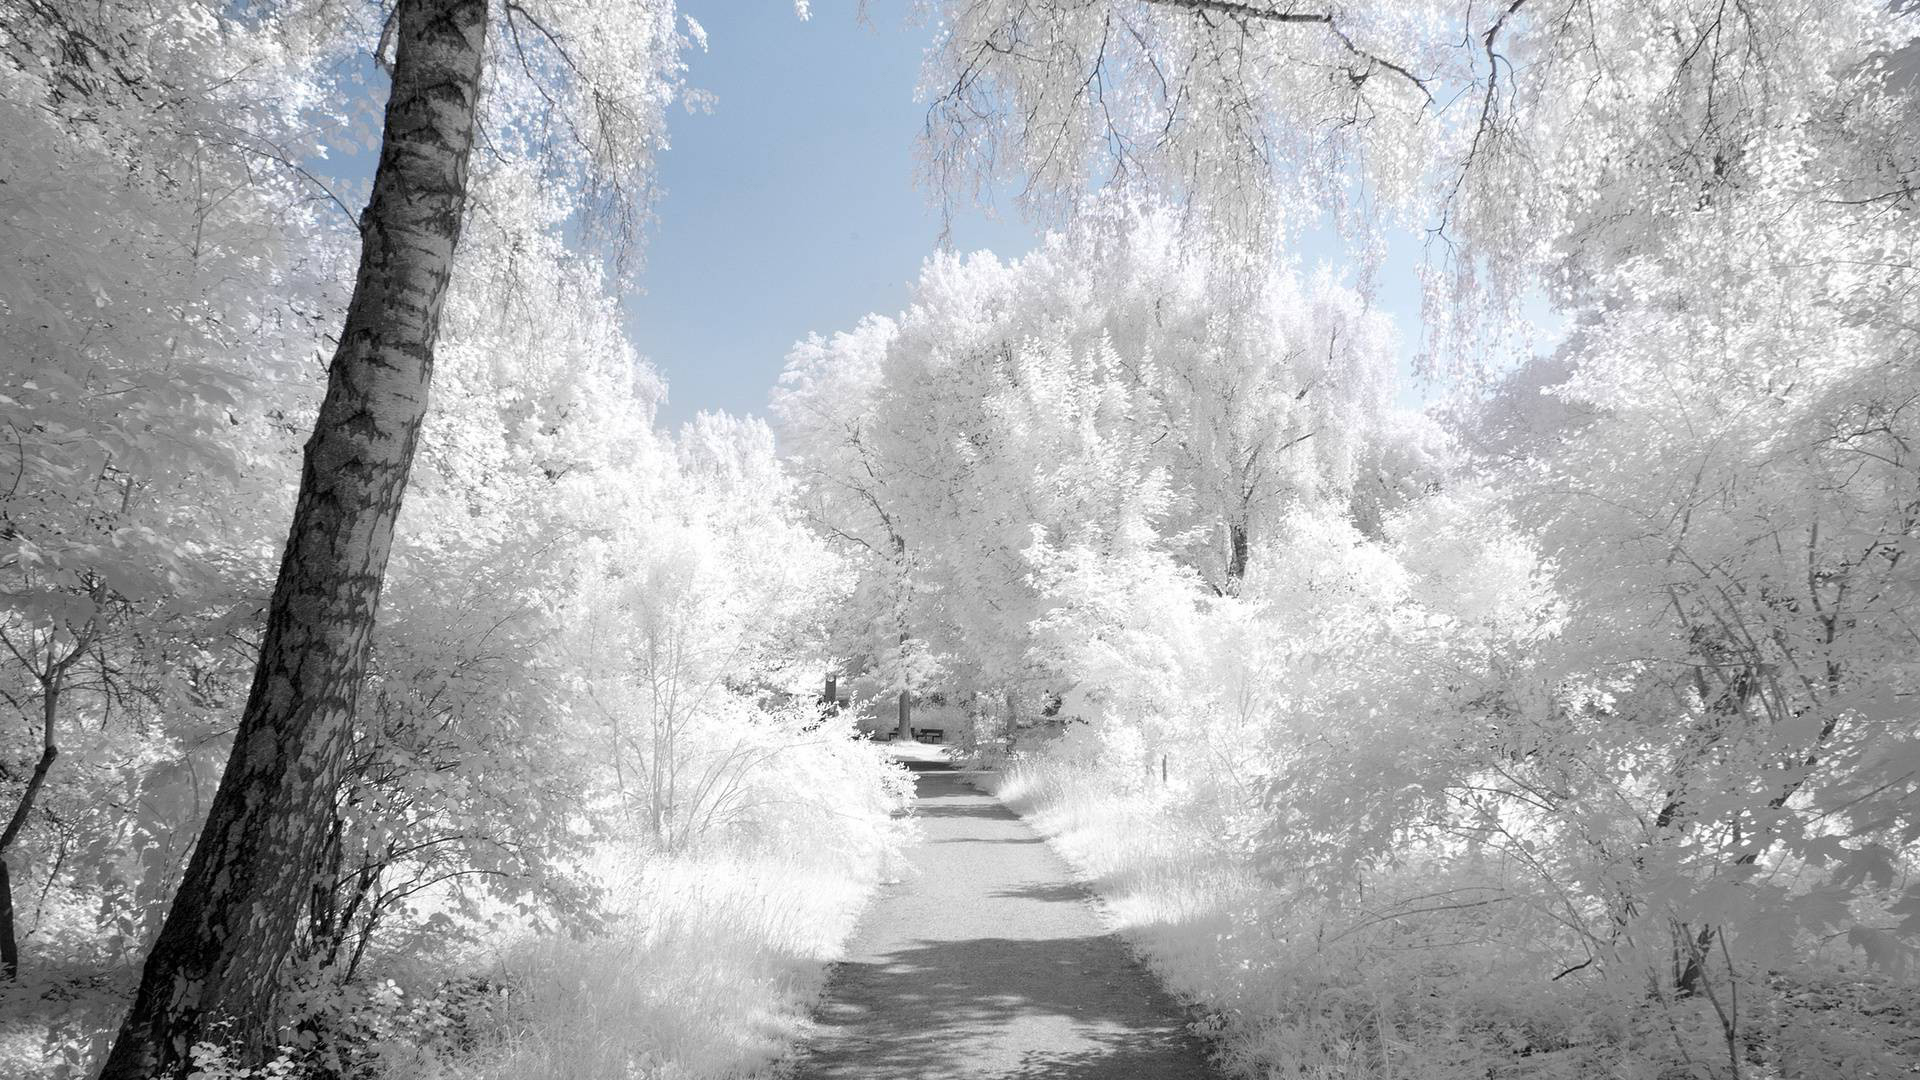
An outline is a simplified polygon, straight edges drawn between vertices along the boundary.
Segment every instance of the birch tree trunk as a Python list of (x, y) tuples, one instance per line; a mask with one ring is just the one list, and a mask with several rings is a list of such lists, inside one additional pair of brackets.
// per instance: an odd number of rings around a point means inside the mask
[(396, 58), (373, 194), (361, 220), (362, 250), (355, 286), (314, 433), (307, 444), (295, 514), (273, 598), (256, 673), (231, 755), (182, 884), (145, 967), (135, 1002), (101, 1074), (104, 1080), (184, 1075), (191, 1046), (204, 1039), (230, 1045), (247, 1064), (271, 1055), (276, 1034), (275, 991), (328, 837), (393, 534), (426, 404), (439, 318), (463, 214), (483, 62), (488, 0), (399, 0)]

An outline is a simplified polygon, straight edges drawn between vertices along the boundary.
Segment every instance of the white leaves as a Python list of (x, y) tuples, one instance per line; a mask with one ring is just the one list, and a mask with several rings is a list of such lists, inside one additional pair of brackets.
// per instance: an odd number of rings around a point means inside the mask
[(577, 0), (530, 0), (501, 8), (498, 28), (488, 38), (494, 54), (489, 65), (489, 126), (497, 141), (521, 156), (540, 161), (552, 186), (563, 193), (593, 237), (608, 243), (617, 273), (637, 268), (639, 233), (652, 211), (652, 157), (666, 146), (666, 114), (683, 87), (682, 49), (697, 42), (704, 49), (705, 31), (689, 17), (683, 34), (673, 0), (622, 0), (612, 3)]
[(1017, 176), (1028, 204), (1064, 217), (1085, 209), (1090, 192), (1103, 186), (1175, 199), (1217, 236), (1279, 238), (1329, 213), (1369, 258), (1385, 224), (1422, 225), (1432, 234), (1427, 320), (1441, 370), (1476, 376), (1526, 356), (1511, 339), (1528, 293), (1548, 277), (1585, 275), (1596, 261), (1633, 249), (1720, 195), (1770, 181), (1784, 159), (1767, 148), (1845, 100), (1871, 100), (1883, 75), (1874, 55), (1912, 37), (1915, 23), (1870, 0), (1796, 8), (1757, 5), (1729, 15), (1716, 0), (1599, 4), (1449, 5), (1417, 0), (1349, 7), (1281, 24), (1192, 4), (993, 1), (941, 4), (941, 35), (928, 58), (922, 90), (932, 103), (924, 151), (931, 180), (951, 199), (977, 191), (981, 182)]
[(995, 677), (1044, 671), (1023, 630), (1058, 602), (1032, 581), (1032, 563), (1048, 552), (1082, 551), (1091, 559), (1166, 558), (1227, 589), (1230, 528), (1268, 544), (1275, 522), (1295, 504), (1339, 506), (1361, 498), (1372, 522), (1404, 496), (1355, 486), (1361, 471), (1401, 470), (1400, 440), (1375, 441), (1385, 417), (1394, 361), (1391, 328), (1327, 274), (1304, 283), (1245, 249), (1184, 235), (1175, 212), (1113, 198), (1021, 260), (941, 254), (928, 260), (910, 305), (897, 321), (870, 316), (851, 332), (796, 344), (773, 400), (786, 452), (795, 460), (820, 524), (872, 568), (869, 579), (936, 654)]

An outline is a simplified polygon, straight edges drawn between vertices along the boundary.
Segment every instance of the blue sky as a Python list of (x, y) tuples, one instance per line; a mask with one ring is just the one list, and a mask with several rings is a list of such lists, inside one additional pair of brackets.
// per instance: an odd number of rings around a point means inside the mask
[[(814, 0), (811, 20), (797, 19), (789, 0), (681, 0), (682, 9), (708, 29), (709, 51), (689, 55), (689, 82), (718, 98), (711, 114), (676, 112), (669, 121), (670, 148), (657, 162), (664, 193), (649, 242), (640, 293), (627, 301), (631, 339), (668, 380), (669, 398), (661, 420), (674, 427), (704, 408), (761, 414), (789, 346), (808, 333), (847, 329), (868, 312), (894, 313), (903, 307), (922, 261), (938, 242), (939, 215), (915, 182), (915, 141), (925, 114), (915, 97), (919, 67), (932, 30), (904, 21), (899, 0), (874, 0), (872, 25), (857, 22), (855, 0)], [(1007, 258), (1030, 250), (1036, 234), (1008, 204), (997, 221), (973, 211), (956, 220), (952, 242), (963, 251), (987, 248)], [(1383, 271), (1377, 302), (1400, 322), (1406, 351), (1417, 338), (1418, 292), (1409, 258), (1395, 258)], [(1308, 263), (1339, 258), (1329, 244), (1308, 242)]]
[[(815, 0), (811, 20), (799, 20), (789, 0), (682, 0), (682, 9), (708, 29), (709, 51), (689, 55), (689, 83), (718, 98), (710, 114), (676, 113), (669, 121), (670, 148), (657, 162), (664, 194), (648, 244), (641, 293), (627, 300), (630, 336), (668, 380), (669, 400), (662, 419), (674, 426), (703, 408), (762, 413), (790, 344), (809, 333), (849, 328), (867, 311), (895, 312), (906, 302), (909, 284), (939, 237), (939, 215), (915, 182), (914, 140), (924, 115), (914, 96), (921, 56), (931, 32), (878, 9), (908, 6), (877, 3), (871, 26), (856, 21), (854, 0)], [(954, 246), (1016, 256), (1032, 247), (1035, 233), (1008, 207), (1005, 221), (970, 212), (955, 222)]]

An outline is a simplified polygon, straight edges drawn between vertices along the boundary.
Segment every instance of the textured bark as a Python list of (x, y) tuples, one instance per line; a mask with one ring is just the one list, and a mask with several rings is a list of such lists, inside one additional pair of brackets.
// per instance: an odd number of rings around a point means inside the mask
[(913, 737), (911, 722), (911, 714), (912, 708), (910, 691), (903, 690), (899, 692), (898, 705), (898, 737), (903, 740), (911, 741)]
[(249, 1063), (271, 1054), (276, 1032), (275, 990), (325, 851), (393, 534), (426, 403), (438, 323), (464, 208), (487, 21), (487, 0), (400, 0), (395, 66), (372, 197), (361, 221), (362, 249), (356, 283), (314, 432), (306, 447), (298, 499), (251, 690), (228, 764), (178, 894), (146, 964), (136, 999), (102, 1073), (104, 1080), (180, 1076), (192, 1044), (205, 1039), (227, 1044)]
[(1227, 572), (1230, 590), (1236, 592), (1245, 575), (1249, 557), (1249, 539), (1246, 525), (1242, 523), (1234, 523), (1229, 525), (1230, 552)]

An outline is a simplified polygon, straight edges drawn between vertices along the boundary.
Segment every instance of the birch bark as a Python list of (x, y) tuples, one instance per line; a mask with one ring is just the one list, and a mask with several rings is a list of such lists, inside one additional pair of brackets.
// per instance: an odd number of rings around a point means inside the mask
[(394, 531), (426, 405), (439, 319), (464, 210), (488, 15), (487, 0), (399, 0), (397, 50), (373, 195), (361, 219), (362, 251), (356, 282), (315, 429), (306, 447), (298, 498), (253, 682), (231, 756), (183, 882), (144, 969), (136, 999), (101, 1074), (104, 1080), (131, 1080), (184, 1075), (192, 1045), (204, 1039), (228, 1044), (248, 1065), (272, 1054), (276, 1031), (274, 992), (325, 846)]

